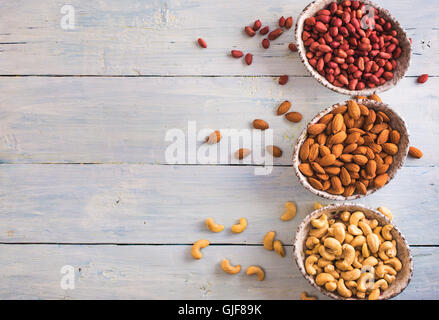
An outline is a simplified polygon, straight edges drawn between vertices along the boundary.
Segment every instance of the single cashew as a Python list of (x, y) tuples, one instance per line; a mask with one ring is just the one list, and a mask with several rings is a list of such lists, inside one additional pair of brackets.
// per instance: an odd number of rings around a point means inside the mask
[(391, 232), (391, 231), (393, 228), (393, 226), (391, 225), (386, 225), (382, 227), (381, 234), (384, 239), (389, 241), (393, 239)]
[(215, 233), (220, 232), (224, 230), (224, 226), (219, 224), (216, 224), (212, 218), (207, 218), (205, 222), (207, 227), (210, 231), (215, 232)]
[(363, 267), (368, 266), (373, 267), (378, 264), (378, 260), (373, 256), (371, 256), (367, 258), (362, 262), (363, 266)]
[(352, 225), (358, 226), (359, 221), (364, 218), (365, 218), (364, 213), (360, 211), (355, 211), (357, 212), (352, 213), (349, 220), (349, 224)]
[(341, 220), (345, 222), (348, 222), (350, 218), (351, 214), (350, 212), (346, 211), (345, 211), (341, 213), (340, 216)]
[(330, 264), (332, 264), (332, 261), (322, 258), (319, 258), (317, 264), (319, 267), (323, 268)]
[(378, 265), (376, 269), (376, 274), (379, 278), (383, 278), (385, 274), (389, 274), (395, 276), (396, 276), (397, 272), (389, 265), (385, 265), (381, 264), (383, 265)]
[(335, 281), (334, 277), (331, 274), (327, 273), (319, 273), (315, 279), (316, 284), (320, 286), (322, 286), (328, 282), (333, 281)]
[(234, 266), (230, 265), (230, 263), (228, 259), (223, 259), (221, 265), (222, 269), (227, 273), (232, 274), (236, 274), (240, 272), (241, 270), (241, 265), (238, 265)]
[(368, 220), (368, 223), (371, 229), (373, 229), (377, 227), (379, 223), (377, 223), (379, 222), (375, 219), (371, 220)]
[(288, 221), (294, 218), (296, 214), (296, 207), (295, 203), (291, 202), (286, 202), (285, 205), (286, 210), (281, 216), (281, 220), (286, 221)]
[(350, 289), (354, 289), (355, 288), (356, 290), (357, 286), (357, 282), (355, 281), (349, 280), (344, 282), (346, 287)]
[(312, 229), (309, 231), (309, 235), (312, 236), (317, 237), (315, 238), (320, 238), (327, 232), (328, 228), (328, 224), (326, 222), (326, 226), (325, 226), (321, 228)]
[(305, 261), (305, 269), (307, 273), (311, 275), (315, 275), (317, 272), (315, 264), (318, 260), (318, 257), (315, 255), (311, 255), (307, 257)]
[(258, 266), (250, 266), (246, 269), (246, 273), (248, 276), (256, 274), (259, 281), (263, 281), (265, 276), (265, 274), (262, 268)]
[(370, 293), (368, 297), (368, 300), (378, 300), (378, 299), (380, 295), (380, 290), (378, 287), (377, 289), (373, 289)]
[(307, 296), (306, 292), (302, 292), (301, 296), (301, 300), (317, 300), (317, 298), (312, 296)]
[(380, 240), (380, 242), (384, 242), (384, 238), (382, 238), (381, 233), (382, 228), (383, 227), (380, 226), (376, 227), (374, 230), (373, 228), (373, 233), (377, 235)]
[(317, 210), (323, 208), (324, 206), (318, 202), (314, 202), (314, 210)]
[(356, 280), (359, 278), (360, 278), (361, 273), (360, 269), (354, 269), (350, 271), (341, 272), (340, 275), (344, 280)]
[(338, 269), (342, 271), (350, 271), (354, 269), (352, 265), (349, 265), (342, 261), (336, 261), (335, 264), (337, 269)]
[(318, 244), (320, 243), (319, 239), (315, 237), (311, 236), (309, 236), (306, 241), (305, 244), (305, 245), (308, 249), (312, 249), (313, 248)]
[(319, 218), (311, 220), (311, 223), (315, 228), (320, 229), (328, 226), (328, 218), (326, 214), (322, 214)]
[(211, 243), (207, 240), (203, 239), (196, 241), (193, 245), (191, 249), (191, 254), (193, 258), (197, 259), (201, 259), (203, 255), (202, 254), (200, 250), (202, 248), (208, 247), (207, 246)]
[(352, 265), (353, 261), (354, 263), (355, 255), (355, 251), (354, 247), (350, 244), (344, 244), (342, 248), (343, 248), (343, 252), (344, 260), (343, 259), (342, 263), (348, 266)]
[(246, 229), (247, 225), (247, 220), (244, 218), (240, 218), (239, 223), (240, 224), (236, 224), (231, 227), (231, 231), (234, 233), (240, 233), (244, 231)]
[(361, 263), (359, 259), (360, 251), (355, 251), (355, 255), (353, 263), (352, 262), (353, 267), (361, 269), (363, 265), (362, 262)]
[(382, 279), (380, 279), (376, 281), (373, 285), (372, 289), (376, 289), (378, 288), (382, 290), (386, 290), (388, 288), (388, 284), (386, 280)]
[(274, 251), (279, 255), (282, 257), (285, 257), (285, 253), (284, 248), (281, 241), (277, 240), (275, 240), (273, 244)]
[(366, 239), (369, 250), (373, 253), (374, 253), (378, 252), (380, 244), (380, 240), (376, 234), (372, 233), (368, 235), (367, 235)]
[(335, 279), (338, 279), (339, 278), (339, 274), (335, 269), (334, 265), (330, 264), (331, 265), (327, 265), (324, 269), (324, 272), (331, 274)]
[(393, 248), (393, 246), (392, 242), (388, 241), (386, 241), (382, 243), (379, 248), (379, 253), (378, 251), (379, 257), (383, 260), (388, 260), (389, 258), (390, 257), (386, 254)]
[(356, 225), (350, 224), (348, 227), (348, 233), (349, 233), (354, 236), (362, 235), (363, 234), (362, 230), (357, 227)]
[(372, 230), (369, 224), (363, 220), (362, 220), (360, 221), (359, 221), (358, 225), (362, 231), (365, 236), (366, 236), (371, 233), (372, 233)]
[(366, 239), (363, 235), (359, 235), (357, 236), (351, 241), (350, 245), (354, 247), (354, 248), (359, 247), (361, 247), (365, 242), (366, 244)]
[(402, 268), (402, 264), (400, 260), (398, 258), (394, 257), (385, 261), (384, 264), (387, 264), (392, 266), (396, 271), (400, 271)]
[(368, 258), (370, 256), (370, 252), (368, 247), (366, 243), (363, 243), (361, 251), (362, 255), (364, 258)]
[(264, 238), (263, 243), (265, 249), (270, 251), (273, 250), (273, 243), (275, 236), (275, 232), (273, 231), (271, 231), (267, 233)]
[(324, 240), (324, 246), (330, 250), (328, 251), (332, 253), (336, 256), (340, 256), (342, 253), (342, 247), (339, 241), (334, 238), (330, 237), (329, 237)]
[(354, 238), (350, 233), (346, 233), (345, 238), (345, 243), (346, 243), (350, 244)]
[(332, 282), (327, 282), (325, 285), (325, 289), (331, 292), (335, 291), (337, 288), (337, 282), (335, 281), (330, 281)]
[(365, 272), (367, 273), (362, 273), (357, 281), (357, 288), (359, 291), (366, 292), (367, 289), (371, 289), (373, 285), (374, 277), (374, 276), (373, 272)]
[(352, 296), (352, 291), (347, 288), (344, 283), (344, 279), (340, 278), (337, 283), (337, 292), (342, 296), (348, 298)]
[(345, 226), (343, 223), (337, 222), (332, 225), (333, 233), (334, 238), (340, 242), (338, 243), (343, 243), (345, 239), (346, 234), (345, 231)]
[(390, 210), (384, 207), (380, 206), (377, 210), (387, 217), (391, 222), (393, 220), (393, 216)]
[(319, 249), (319, 253), (323, 258), (327, 260), (331, 260), (331, 261), (336, 259), (335, 255), (331, 253), (328, 252), (324, 246), (320, 246)]

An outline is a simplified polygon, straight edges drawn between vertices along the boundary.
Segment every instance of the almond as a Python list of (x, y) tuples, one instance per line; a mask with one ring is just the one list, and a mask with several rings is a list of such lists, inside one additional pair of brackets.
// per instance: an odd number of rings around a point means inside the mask
[(376, 174), (377, 164), (375, 160), (369, 160), (367, 163), (366, 168), (367, 174), (370, 176), (375, 176)]
[(412, 157), (420, 159), (423, 155), (422, 151), (417, 148), (413, 146), (411, 146), (410, 145), (408, 154)]
[(292, 122), (297, 123), (301, 121), (302, 119), (302, 115), (298, 112), (290, 112), (286, 114), (285, 115), (286, 119)]
[(327, 138), (327, 137), (324, 133), (320, 133), (317, 137), (317, 142), (319, 145), (323, 145), (326, 144)]
[(353, 160), (353, 155), (349, 154), (344, 154), (340, 155), (339, 159), (344, 162), (352, 162)]
[(382, 100), (378, 95), (374, 94), (368, 97), (371, 101), (372, 100), (379, 102), (382, 102)]
[(351, 143), (353, 144), (350, 144), (344, 147), (343, 152), (344, 154), (348, 154), (351, 153), (357, 149), (358, 145), (355, 143)]
[(206, 142), (209, 144), (214, 144), (218, 143), (221, 139), (221, 136), (220, 131), (217, 130), (213, 132), (206, 138)]
[(325, 168), (325, 172), (330, 175), (338, 175), (340, 172), (340, 168), (338, 167), (332, 166), (330, 166)]
[(340, 179), (343, 185), (343, 186), (347, 186), (351, 184), (351, 177), (349, 173), (346, 169), (347, 168), (342, 167), (340, 171)]
[(343, 116), (340, 114), (336, 114), (333, 119), (332, 122), (332, 133), (334, 134), (342, 130), (344, 122)]
[(331, 150), (326, 146), (322, 145), (320, 147), (319, 145), (319, 150), (321, 157), (325, 157), (327, 155), (331, 154)]
[(283, 152), (282, 151), (280, 148), (274, 145), (271, 145), (266, 147), (267, 151), (275, 157), (277, 158), (281, 157)]
[(348, 197), (352, 195), (355, 191), (355, 185), (351, 185), (353, 184), (350, 185), (346, 187), (344, 192), (343, 195), (344, 197)]
[(310, 147), (308, 159), (311, 162), (315, 161), (317, 158), (319, 154), (319, 144), (315, 143)]
[(395, 155), (398, 151), (398, 146), (396, 144), (390, 143), (384, 143), (382, 146), (384, 152), (390, 155)]
[(389, 168), (389, 164), (377, 164), (376, 174), (379, 175), (383, 174), (387, 172)]
[(350, 133), (347, 137), (344, 142), (345, 144), (349, 144), (356, 143), (360, 137), (362, 135), (358, 132), (354, 132)]
[(308, 159), (310, 150), (309, 144), (305, 142), (301, 147), (299, 151), (299, 156), (301, 160), (302, 161), (306, 161)]
[(325, 130), (326, 126), (325, 124), (316, 123), (309, 126), (307, 130), (310, 135), (317, 135), (321, 133)]
[(255, 119), (253, 122), (253, 127), (256, 129), (265, 130), (269, 128), (269, 126), (267, 122), (261, 119)]
[(239, 159), (243, 159), (247, 157), (247, 156), (251, 154), (251, 150), (246, 148), (243, 148), (239, 149), (236, 153), (236, 157)]
[(318, 121), (318, 123), (322, 123), (326, 125), (333, 119), (334, 115), (330, 113), (329, 113), (325, 115)]
[(383, 174), (378, 176), (373, 180), (374, 187), (379, 188), (383, 187), (387, 182), (388, 180), (388, 176), (387, 174)]
[(342, 184), (340, 178), (336, 176), (332, 176), (330, 180), (332, 189), (337, 192), (343, 189)]
[(347, 163), (343, 166), (350, 172), (359, 172), (360, 170), (360, 166), (354, 163)]
[(277, 110), (277, 115), (282, 115), (286, 113), (291, 107), (291, 102), (286, 100), (287, 101), (283, 101), (279, 106)]
[(362, 155), (354, 155), (353, 157), (353, 161), (357, 164), (361, 166), (366, 165), (368, 161), (368, 158), (366, 156)]
[(381, 132), (378, 136), (377, 140), (377, 144), (381, 144), (379, 145), (386, 143), (388, 141), (389, 135), (390, 133), (388, 129), (386, 129), (382, 131)]
[(344, 114), (347, 110), (347, 106), (343, 105), (339, 106), (333, 110), (332, 109), (331, 113), (336, 114)]
[(373, 126), (370, 130), (370, 132), (375, 133), (373, 134), (378, 134), (382, 131), (388, 128), (388, 125), (385, 123), (379, 123), (381, 124), (377, 124)]
[(355, 185), (356, 189), (356, 191), (360, 194), (365, 195), (367, 194), (367, 190), (366, 186), (362, 183), (363, 182), (357, 181)]
[(321, 166), (323, 167), (327, 166), (331, 166), (336, 160), (335, 156), (332, 154), (327, 154), (327, 155), (321, 158), (320, 161), (318, 161)]
[(381, 111), (377, 111), (379, 112), (376, 114), (380, 115), (384, 122), (390, 122), (390, 118), (385, 113)]
[(330, 186), (330, 182), (329, 180), (325, 180), (323, 183), (323, 188), (321, 189), (325, 191), (329, 189), (331, 185)]
[(390, 133), (389, 139), (390, 137), (390, 142), (395, 144), (397, 145), (399, 143), (400, 139), (400, 133), (396, 130), (392, 130)]
[(343, 144), (335, 144), (337, 145), (333, 145), (331, 149), (331, 153), (335, 155), (336, 159), (337, 158), (343, 153), (343, 148), (344, 150)]
[(330, 137), (329, 142), (329, 143), (333, 145), (334, 144), (339, 144), (344, 142), (347, 137), (347, 135), (345, 131), (341, 131), (337, 133)]
[(309, 176), (308, 180), (312, 187), (316, 189), (321, 190), (323, 189), (323, 186), (321, 182), (314, 178), (310, 177)]
[(351, 118), (355, 120), (359, 119), (361, 115), (361, 111), (360, 108), (355, 100), (349, 100), (348, 103), (348, 113)]
[(312, 177), (314, 173), (309, 163), (301, 163), (298, 167), (301, 172), (306, 176)]
[(325, 175), (325, 170), (316, 162), (311, 162), (311, 166), (314, 171), (315, 172), (317, 173), (315, 174), (320, 174)]

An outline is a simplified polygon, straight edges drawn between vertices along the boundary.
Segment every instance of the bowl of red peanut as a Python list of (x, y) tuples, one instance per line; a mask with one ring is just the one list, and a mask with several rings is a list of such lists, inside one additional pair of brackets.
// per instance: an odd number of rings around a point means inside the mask
[(296, 41), (300, 58), (310, 73), (324, 86), (339, 93), (349, 95), (370, 95), (374, 93), (387, 90), (394, 86), (403, 77), (409, 66), (410, 62), (411, 45), (409, 39), (397, 20), (386, 10), (366, 0), (362, 1), (354, 1), (346, 0), (338, 2), (331, 0), (316, 0), (308, 5), (299, 16), (296, 26)]

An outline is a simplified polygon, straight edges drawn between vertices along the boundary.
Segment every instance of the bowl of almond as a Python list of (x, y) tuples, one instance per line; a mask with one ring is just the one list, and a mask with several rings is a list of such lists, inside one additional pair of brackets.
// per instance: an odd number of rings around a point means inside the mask
[(332, 106), (322, 111), (314, 118), (310, 122), (297, 139), (293, 156), (293, 166), (300, 183), (308, 190), (319, 196), (333, 200), (352, 200), (368, 195), (385, 186), (402, 166), (409, 149), (409, 134), (404, 120), (387, 104), (367, 99), (346, 101)]
[(294, 257), (300, 271), (309, 282), (322, 293), (332, 298), (342, 300), (381, 300), (393, 298), (404, 290), (410, 282), (413, 272), (413, 259), (407, 242), (399, 230), (386, 216), (375, 210), (356, 204), (343, 204), (329, 205), (317, 210), (306, 216), (299, 226), (294, 241)]

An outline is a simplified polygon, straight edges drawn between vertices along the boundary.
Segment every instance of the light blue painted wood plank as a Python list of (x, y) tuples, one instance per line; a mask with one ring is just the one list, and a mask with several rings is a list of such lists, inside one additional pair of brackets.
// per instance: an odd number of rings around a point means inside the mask
[[(300, 221), (313, 210), (313, 202), (331, 203), (311, 194), (301, 186), (290, 167), (276, 167), (268, 176), (255, 175), (255, 168), (250, 166), (162, 166), (140, 165), (0, 165), (0, 242), (118, 243), (190, 243), (201, 238), (208, 238), (214, 243), (261, 243), (266, 231), (275, 230), (282, 241), (290, 243)], [(397, 225), (411, 244), (424, 245), (439, 245), (439, 218), (437, 210), (439, 167), (405, 167), (387, 186), (372, 195), (356, 201), (374, 208), (384, 206), (392, 210)], [(286, 201), (296, 201), (298, 208), (297, 216), (291, 222), (284, 222), (280, 219)], [(206, 229), (204, 220), (211, 216), (216, 222), (226, 225), (226, 230), (214, 235)], [(242, 217), (248, 218), (248, 228), (242, 234), (231, 234), (230, 227)]]
[[(327, 299), (307, 283), (300, 273), (292, 257), (292, 247), (286, 248), (287, 257), (283, 258), (260, 247), (232, 246), (211, 246), (204, 249), (203, 259), (197, 261), (190, 257), (190, 246), (94, 246), (0, 245), (0, 252), (2, 281), (0, 281), (0, 299), (7, 299), (300, 299), (300, 292), (305, 291), (322, 299)], [(439, 260), (439, 248), (413, 248), (415, 267), (414, 277), (406, 290), (396, 299), (439, 299), (439, 279), (437, 271)], [(243, 268), (255, 264), (262, 266), (266, 273), (266, 278), (262, 283), (242, 272), (233, 276), (226, 274), (220, 269), (220, 261), (226, 257), (234, 264), (241, 264)], [(72, 265), (75, 270), (75, 290), (63, 290), (60, 286), (61, 275), (60, 270), (63, 265)]]
[[(76, 8), (76, 30), (65, 30), (60, 28), (62, 2), (19, 0), (0, 3), (0, 9), (3, 14), (1, 23), (0, 66), (1, 74), (123, 74), (136, 75), (140, 74), (155, 75), (215, 74), (260, 75), (284, 74), (295, 75), (308, 75), (297, 55), (289, 52), (286, 45), (293, 40), (293, 28), (273, 42), (269, 50), (263, 49), (260, 44), (262, 37), (247, 38), (242, 29), (258, 18), (274, 29), (280, 16), (292, 15), (295, 19), (309, 2), (304, 0), (298, 1), (281, 0), (274, 2), (255, 0), (251, 2), (216, 0), (201, 1), (197, 0), (166, 0), (150, 1), (126, 0), (122, 2), (117, 0), (99, 1), (74, 0), (67, 2)], [(439, 3), (426, 0), (416, 1), (416, 10), (411, 0), (378, 0), (377, 3), (388, 9), (408, 31), (408, 35), (413, 38), (414, 47), (411, 68), (407, 75), (418, 75), (427, 72), (439, 76), (439, 65), (432, 62), (437, 61), (439, 53), (437, 46), (439, 27), (436, 15)], [(254, 54), (254, 63), (250, 67), (241, 62), (231, 58), (228, 54), (234, 47)], [(200, 49), (196, 43), (197, 37), (202, 37), (208, 42), (208, 49)]]
[[(31, 78), (0, 78), (0, 163), (43, 163), (62, 162), (89, 163), (93, 162), (138, 163), (167, 163), (165, 153), (171, 142), (164, 139), (170, 129), (179, 129), (188, 138), (188, 121), (195, 121), (197, 133), (203, 129), (250, 129), (252, 119), (260, 118), (265, 119), (273, 130), (275, 143), (284, 151), (284, 157), (275, 160), (275, 164), (291, 165), (292, 146), (303, 128), (319, 111), (335, 103), (343, 101), (348, 98), (324, 88), (311, 78), (293, 78), (287, 86), (280, 86), (270, 78)], [(423, 85), (416, 84), (415, 79), (405, 78), (398, 86), (382, 95), (383, 100), (389, 103), (406, 119), (411, 135), (411, 143), (425, 152), (421, 160), (408, 159), (407, 166), (427, 166), (438, 165), (439, 135), (439, 107), (438, 78), (433, 78)], [(278, 104), (285, 99), (292, 101), (292, 109), (303, 114), (302, 123), (294, 124), (275, 114)], [(212, 146), (208, 149), (225, 148), (226, 160), (219, 159), (213, 163), (231, 163), (226, 154), (232, 155), (238, 148), (228, 148), (224, 140), (217, 146)], [(186, 159), (187, 163), (196, 163), (190, 159)]]

